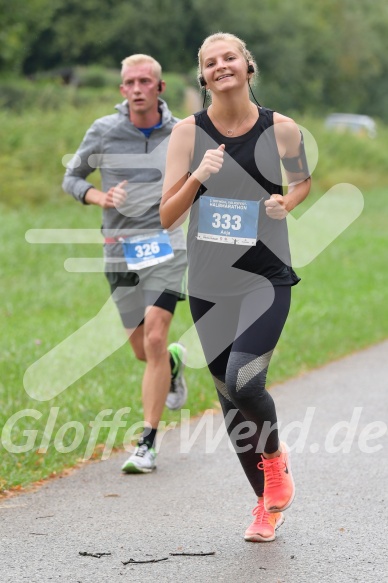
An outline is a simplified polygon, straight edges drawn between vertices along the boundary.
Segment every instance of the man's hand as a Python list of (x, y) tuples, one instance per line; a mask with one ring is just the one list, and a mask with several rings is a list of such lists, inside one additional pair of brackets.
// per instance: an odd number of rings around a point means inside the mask
[(110, 188), (107, 192), (100, 191), (94, 188), (89, 189), (86, 194), (85, 199), (86, 204), (94, 204), (104, 209), (114, 208), (118, 208), (125, 202), (127, 195), (124, 186), (129, 182), (125, 180)]
[(128, 182), (126, 179), (115, 186), (110, 188), (106, 194), (106, 197), (104, 203), (104, 208), (117, 208), (121, 206), (125, 202), (127, 195), (126, 191), (125, 191), (124, 187)]

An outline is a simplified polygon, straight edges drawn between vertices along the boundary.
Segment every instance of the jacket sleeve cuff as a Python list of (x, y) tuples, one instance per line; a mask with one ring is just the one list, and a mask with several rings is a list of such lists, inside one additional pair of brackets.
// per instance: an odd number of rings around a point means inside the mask
[(92, 188), (94, 187), (92, 186), (88, 186), (83, 194), (81, 195), (80, 200), (84, 205), (89, 205), (89, 203), (85, 200), (87, 192)]

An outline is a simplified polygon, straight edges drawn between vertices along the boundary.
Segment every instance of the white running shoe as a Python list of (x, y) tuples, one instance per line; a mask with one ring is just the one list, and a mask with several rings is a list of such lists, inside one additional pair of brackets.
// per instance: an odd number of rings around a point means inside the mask
[(156, 467), (156, 453), (153, 448), (149, 448), (146, 443), (140, 443), (136, 448), (133, 454), (126, 461), (121, 468), (123, 472), (128, 473), (149, 473), (153, 471)]
[(187, 399), (188, 389), (183, 374), (187, 357), (187, 352), (185, 347), (179, 343), (173, 343), (168, 346), (168, 350), (173, 358), (175, 365), (172, 371), (172, 376), (170, 390), (167, 396), (166, 405), (170, 410), (177, 410), (182, 408)]

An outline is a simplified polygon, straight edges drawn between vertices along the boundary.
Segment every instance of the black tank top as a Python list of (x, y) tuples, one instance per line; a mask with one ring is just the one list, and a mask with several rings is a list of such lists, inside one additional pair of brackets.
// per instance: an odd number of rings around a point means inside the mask
[[(219, 173), (211, 175), (204, 185), (198, 190), (191, 209), (188, 233), (188, 290), (191, 295), (207, 298), (219, 295), (232, 295), (249, 292), (264, 286), (268, 286), (268, 280), (274, 285), (294, 285), (300, 281), (291, 266), (287, 226), (286, 220), (271, 219), (266, 215), (264, 202), (272, 194), (283, 194), (279, 154), (274, 134), (273, 119), (273, 111), (262, 107), (259, 111), (259, 118), (251, 129), (243, 135), (234, 138), (225, 136), (216, 130), (205, 109), (195, 114), (196, 127), (195, 144), (191, 173), (198, 167), (206, 150), (216, 148), (221, 144), (225, 144), (224, 163)], [(248, 213), (258, 213), (257, 227), (254, 236), (256, 243), (249, 246), (198, 239), (198, 230), (200, 213), (206, 212), (211, 215), (214, 196), (218, 200), (232, 199), (236, 201), (257, 201), (248, 205)], [(238, 231), (224, 231), (235, 235)], [(222, 210), (217, 216), (217, 221), (222, 215)], [(200, 202), (206, 209), (200, 210)], [(201, 197), (209, 199), (200, 201)]]

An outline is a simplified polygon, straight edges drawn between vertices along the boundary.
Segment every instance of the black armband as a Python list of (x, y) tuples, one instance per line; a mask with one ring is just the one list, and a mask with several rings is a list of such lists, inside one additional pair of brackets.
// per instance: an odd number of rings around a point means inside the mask
[(290, 158), (282, 157), (282, 162), (285, 170), (292, 173), (303, 174), (305, 180), (310, 177), (310, 174), (307, 161), (304, 144), (303, 134), (300, 131), (301, 137), (299, 148), (299, 155), (295, 157)]

